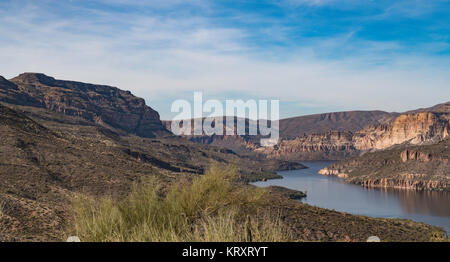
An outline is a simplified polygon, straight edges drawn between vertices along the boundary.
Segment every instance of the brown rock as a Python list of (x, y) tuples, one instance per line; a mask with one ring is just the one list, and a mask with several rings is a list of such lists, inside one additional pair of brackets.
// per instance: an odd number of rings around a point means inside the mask
[(40, 107), (46, 108), (56, 112), (71, 116), (80, 117), (104, 126), (119, 129), (129, 133), (144, 137), (152, 137), (160, 135), (167, 135), (169, 133), (162, 124), (156, 111), (145, 105), (144, 99), (132, 95), (130, 91), (126, 91), (110, 86), (89, 84), (71, 81), (57, 80), (44, 74), (32, 73), (25, 73), (2, 84), (5, 80), (0, 80), (3, 95), (0, 96), (0, 100), (12, 104)]

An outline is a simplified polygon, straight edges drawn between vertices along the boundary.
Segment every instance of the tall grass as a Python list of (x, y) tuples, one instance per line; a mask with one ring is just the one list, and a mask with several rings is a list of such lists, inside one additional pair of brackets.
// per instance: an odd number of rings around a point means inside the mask
[(110, 198), (95, 199), (81, 195), (77, 196), (74, 202), (75, 220), (73, 231), (83, 241), (286, 241), (290, 240), (290, 233), (276, 214), (265, 212), (263, 206), (267, 200), (267, 193), (265, 189), (239, 186), (234, 183), (238, 173), (234, 167), (222, 168), (214, 165), (205, 175), (196, 177), (190, 182), (181, 182), (168, 188), (162, 197), (162, 186), (154, 178), (135, 186), (129, 196), (120, 201), (114, 201)]

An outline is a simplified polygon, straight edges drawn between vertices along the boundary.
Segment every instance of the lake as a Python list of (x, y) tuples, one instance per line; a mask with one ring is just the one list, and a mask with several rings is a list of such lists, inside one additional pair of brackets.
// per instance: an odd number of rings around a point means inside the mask
[(300, 201), (315, 206), (349, 213), (374, 217), (393, 218), (403, 218), (443, 227), (449, 235), (450, 229), (450, 193), (446, 192), (422, 191), (390, 189), (371, 189), (356, 185), (346, 183), (340, 178), (328, 176), (323, 176), (318, 174), (319, 170), (332, 162), (319, 161), (315, 162), (301, 162), (310, 168), (290, 171), (283, 171), (277, 172), (284, 178), (252, 183), (255, 185), (264, 187), (274, 185), (302, 191), (307, 193), (307, 197)]

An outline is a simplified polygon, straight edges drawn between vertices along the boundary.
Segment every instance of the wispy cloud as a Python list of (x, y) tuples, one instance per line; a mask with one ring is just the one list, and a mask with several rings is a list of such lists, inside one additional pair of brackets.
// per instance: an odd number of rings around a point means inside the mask
[[(441, 102), (450, 96), (450, 76), (444, 73), (450, 68), (448, 57), (449, 44), (448, 34), (434, 30), (435, 39), (412, 44), (395, 37), (389, 38), (363, 35), (370, 25), (349, 22), (347, 10), (336, 28), (323, 20), (323, 10), (317, 13), (292, 13), (269, 4), (257, 12), (228, 6), (220, 6), (209, 1), (91, 1), (43, 1), (39, 5), (32, 1), (6, 1), (0, 4), (0, 60), (0, 74), (10, 78), (24, 71), (39, 71), (61, 78), (119, 86), (147, 99), (147, 103), (159, 110), (164, 118), (170, 117), (170, 102), (190, 94), (195, 90), (203, 90), (207, 96), (239, 95), (256, 98), (279, 98), (288, 104), (282, 116), (296, 115), (324, 108), (336, 110), (357, 109), (379, 109), (400, 111)], [(403, 7), (388, 5), (376, 12), (380, 16), (371, 18), (375, 22), (395, 11), (409, 17), (420, 14), (409, 11), (398, 11)], [(332, 1), (296, 1), (296, 5), (302, 4), (316, 9), (326, 5), (330, 8), (338, 3)], [(360, 21), (369, 18), (357, 15), (354, 19)]]

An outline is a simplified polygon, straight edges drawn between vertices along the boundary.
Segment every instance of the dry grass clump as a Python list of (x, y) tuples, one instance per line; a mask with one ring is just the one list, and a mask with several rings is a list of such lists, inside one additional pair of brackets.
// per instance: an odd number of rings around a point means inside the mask
[(83, 241), (287, 241), (292, 239), (289, 231), (278, 216), (262, 211), (261, 207), (267, 200), (267, 193), (264, 189), (236, 185), (237, 171), (232, 167), (222, 168), (214, 165), (205, 175), (196, 177), (190, 182), (177, 184), (169, 188), (165, 196), (161, 196), (161, 187), (155, 179), (151, 179), (136, 186), (129, 196), (120, 201), (114, 201), (110, 198), (96, 199), (80, 195), (74, 200), (75, 216), (74, 233)]

